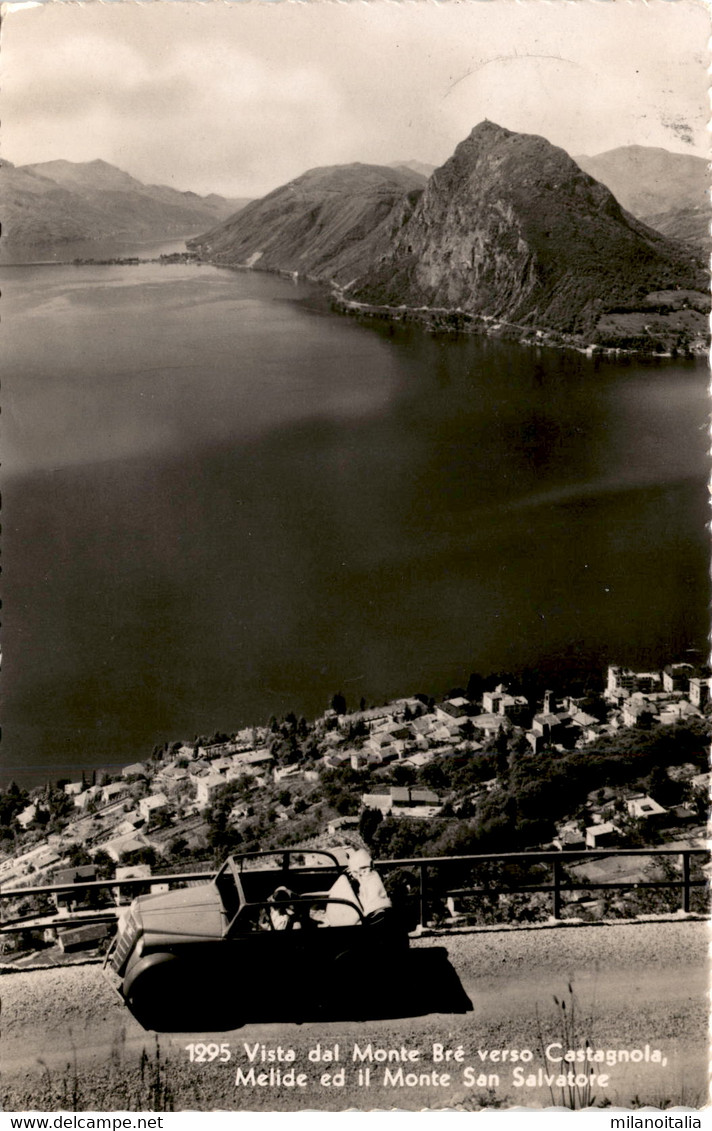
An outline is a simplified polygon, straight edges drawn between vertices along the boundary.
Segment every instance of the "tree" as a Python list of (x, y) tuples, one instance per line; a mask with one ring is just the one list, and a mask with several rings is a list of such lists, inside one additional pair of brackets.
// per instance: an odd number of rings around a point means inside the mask
[(343, 792), (334, 800), (333, 804), (337, 811), (342, 816), (350, 816), (355, 815), (358, 811), (360, 803), (357, 797), (349, 793)]
[(332, 697), (331, 704), (331, 709), (338, 715), (345, 715), (347, 706), (345, 697), (342, 692), (338, 692)]
[(43, 826), (48, 824), (50, 820), (50, 812), (46, 809), (43, 808), (38, 805), (36, 811), (35, 818), (35, 822), (39, 825)]
[(683, 791), (682, 783), (677, 782), (670, 778), (666, 769), (661, 766), (655, 766), (648, 777), (646, 788), (648, 794), (661, 805), (665, 807), (674, 806), (680, 802)]
[(423, 766), (419, 772), (419, 780), (425, 785), (431, 789), (436, 790), (446, 788), (449, 784), (445, 769), (440, 761), (433, 761)]
[(100, 849), (93, 854), (92, 861), (97, 871), (97, 877), (100, 879), (108, 879), (113, 878), (115, 871), (115, 864), (113, 860), (106, 851)]
[(131, 866), (141, 864), (147, 864), (153, 867), (157, 861), (157, 857), (155, 849), (150, 846), (143, 846), (136, 850), (122, 853), (120, 857), (121, 866)]
[(179, 858), (185, 856), (189, 849), (189, 843), (186, 837), (179, 835), (172, 839), (169, 845), (169, 852), (171, 856)]
[(370, 846), (373, 842), (377, 830), (383, 820), (383, 814), (379, 809), (371, 808), (365, 808), (361, 814), (358, 829), (360, 835), (366, 844)]
[[(496, 771), (496, 775), (502, 783), (506, 784), (508, 782), (510, 769), (509, 762), (509, 757), (507, 751), (501, 751), (497, 750), (495, 761)], [(519, 750), (516, 755), (520, 755)]]
[(407, 766), (396, 763), (392, 768), (391, 772), (393, 782), (398, 786), (409, 786), (415, 783), (416, 777), (415, 769), (411, 766)]
[(466, 697), (472, 701), (477, 701), (481, 700), (484, 682), (482, 677), (479, 673), (475, 672), (470, 674), (466, 690)]
[(92, 859), (84, 844), (73, 843), (67, 846), (66, 854), (67, 863), (72, 867), (77, 867), (83, 865), (88, 865), (92, 863)]
[(497, 752), (500, 753), (507, 753), (509, 746), (509, 739), (507, 733), (502, 725), (500, 725), (497, 734), (494, 745)]

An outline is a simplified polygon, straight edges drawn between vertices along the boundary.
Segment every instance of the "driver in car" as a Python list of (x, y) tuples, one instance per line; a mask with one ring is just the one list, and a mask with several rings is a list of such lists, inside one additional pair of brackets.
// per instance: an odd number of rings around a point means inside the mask
[(388, 919), (392, 904), (379, 875), (374, 869), (371, 855), (364, 849), (359, 849), (350, 853), (347, 862), (347, 871), (353, 888), (364, 914), (366, 925), (378, 925)]

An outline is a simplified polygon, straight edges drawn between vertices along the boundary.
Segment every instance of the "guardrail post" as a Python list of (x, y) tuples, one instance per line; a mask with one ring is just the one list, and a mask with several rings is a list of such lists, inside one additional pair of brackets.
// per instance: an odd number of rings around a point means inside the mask
[(684, 913), (689, 913), (691, 908), (690, 898), (691, 894), (690, 885), (691, 874), (690, 859), (690, 853), (686, 851), (682, 851), (682, 858), (683, 884), (683, 898), (682, 909)]
[(561, 859), (555, 858), (553, 862), (553, 919), (561, 919)]
[(421, 927), (425, 927), (426, 896), (425, 893), (425, 872), (426, 866), (422, 861), (419, 865), (419, 923)]

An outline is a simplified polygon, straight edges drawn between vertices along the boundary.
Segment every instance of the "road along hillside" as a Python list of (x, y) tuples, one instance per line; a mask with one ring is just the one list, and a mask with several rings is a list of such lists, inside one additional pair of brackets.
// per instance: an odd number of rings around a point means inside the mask
[[(632, 924), (482, 931), (414, 940), (403, 971), (389, 971), (387, 981), (400, 981), (402, 1009), (396, 1014), (382, 995), (358, 1021), (339, 1010), (348, 988), (337, 982), (320, 988), (334, 1007), (302, 1021), (251, 1021), (238, 1029), (221, 1033), (159, 1034), (143, 1031), (105, 982), (98, 965), (9, 973), (0, 978), (2, 1001), (3, 1110), (271, 1110), (543, 1106), (591, 1100), (596, 1104), (700, 1107), (707, 1102), (708, 925), (698, 921), (664, 921)], [(236, 964), (234, 993), (251, 974)]]

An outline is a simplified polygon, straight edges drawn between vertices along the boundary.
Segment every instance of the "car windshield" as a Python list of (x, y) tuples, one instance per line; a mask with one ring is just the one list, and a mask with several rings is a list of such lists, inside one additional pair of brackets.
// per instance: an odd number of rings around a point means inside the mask
[(240, 895), (233, 872), (229, 864), (225, 864), (216, 877), (215, 881), (221, 900), (224, 909), (229, 921), (235, 916), (240, 906)]

